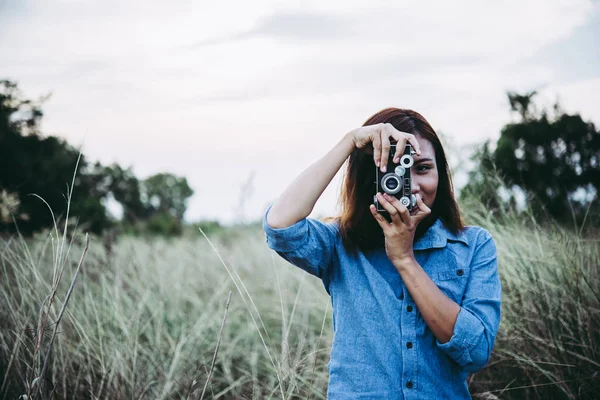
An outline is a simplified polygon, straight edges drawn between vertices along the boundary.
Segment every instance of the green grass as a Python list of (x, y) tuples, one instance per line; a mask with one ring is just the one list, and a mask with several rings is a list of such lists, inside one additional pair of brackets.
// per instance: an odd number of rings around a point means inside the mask
[[(72, 293), (53, 342), (51, 355), (46, 352), (59, 314), (85, 246), (83, 235), (76, 234), (72, 243), (55, 231), (39, 235), (30, 241), (17, 238), (0, 240), (0, 381), (0, 397), (13, 399), (29, 392), (35, 398), (48, 398), (53, 390), (57, 398), (166, 399), (198, 399), (208, 381), (204, 398), (239, 399), (285, 398), (320, 399), (326, 398), (327, 368), (332, 337), (330, 300), (319, 280), (288, 264), (268, 248), (259, 225), (219, 232), (206, 238), (202, 235), (171, 240), (122, 237), (111, 248), (105, 246), (101, 238), (92, 237)], [(600, 388), (600, 244), (594, 235), (586, 237), (549, 224), (541, 225), (529, 218), (507, 215), (499, 222), (484, 211), (467, 212), (468, 223), (481, 225), (492, 232), (499, 251), (499, 268), (503, 286), (503, 315), (494, 353), (487, 367), (469, 378), (471, 393), (478, 398), (592, 398)], [(45, 379), (33, 380), (41, 374), (45, 358), (49, 359)], [(214, 369), (209, 370), (220, 338)], [(47, 313), (48, 321), (44, 329), (40, 327)]]

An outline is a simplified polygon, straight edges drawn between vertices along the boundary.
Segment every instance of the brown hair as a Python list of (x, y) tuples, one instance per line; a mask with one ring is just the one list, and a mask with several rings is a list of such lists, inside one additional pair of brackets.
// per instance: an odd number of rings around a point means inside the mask
[[(384, 246), (385, 242), (383, 231), (369, 210), (369, 205), (373, 203), (373, 197), (376, 191), (376, 184), (375, 166), (372, 154), (368, 154), (362, 149), (355, 148), (348, 160), (338, 203), (342, 210), (340, 215), (333, 219), (339, 222), (340, 232), (345, 249), (355, 256), (357, 248), (364, 252)], [(409, 109), (385, 108), (367, 119), (363, 126), (373, 125), (381, 123), (389, 123), (398, 130), (416, 135), (420, 135), (431, 142), (434, 148), (439, 179), (436, 197), (431, 209), (432, 213), (419, 224), (414, 239), (420, 238), (438, 217), (446, 228), (456, 235), (464, 226), (454, 194), (450, 171), (442, 145), (438, 136), (426, 119), (418, 113)]]

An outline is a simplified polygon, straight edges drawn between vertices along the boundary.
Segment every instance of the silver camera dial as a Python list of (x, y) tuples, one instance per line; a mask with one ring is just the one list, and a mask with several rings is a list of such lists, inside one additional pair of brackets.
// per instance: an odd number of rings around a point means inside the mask
[(406, 154), (402, 156), (400, 160), (400, 166), (404, 167), (405, 168), (410, 168), (414, 164), (414, 160), (412, 156), (407, 154)]
[(400, 200), (401, 204), (408, 208), (409, 206), (414, 207), (416, 206), (416, 196), (411, 194), (411, 197), (409, 198), (405, 196), (403, 196)]
[(401, 166), (397, 166), (394, 170), (394, 173), (399, 176), (404, 176), (406, 172), (406, 170), (405, 168)]

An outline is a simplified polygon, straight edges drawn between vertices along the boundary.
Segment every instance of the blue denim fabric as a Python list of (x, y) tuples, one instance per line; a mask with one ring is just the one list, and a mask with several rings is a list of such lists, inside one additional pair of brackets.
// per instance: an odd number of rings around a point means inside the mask
[(447, 231), (439, 218), (413, 246), (416, 260), (440, 289), (461, 307), (451, 339), (446, 343), (440, 343), (425, 323), (396, 269), (389, 260), (384, 248), (368, 253), (359, 252), (357, 258), (352, 258), (343, 247), (337, 223), (326, 223), (310, 218), (303, 219), (288, 228), (274, 229), (267, 224), (266, 217), (272, 204), (262, 216), (267, 245), (290, 263), (321, 279), (332, 300), (334, 337), (328, 365), (329, 375), (328, 400), (345, 399), (458, 399), (471, 398), (466, 381), (468, 374), (483, 369), (491, 355), (501, 316), (501, 284), (498, 276), (496, 247), (490, 233), (479, 227), (468, 227), (457, 235)]

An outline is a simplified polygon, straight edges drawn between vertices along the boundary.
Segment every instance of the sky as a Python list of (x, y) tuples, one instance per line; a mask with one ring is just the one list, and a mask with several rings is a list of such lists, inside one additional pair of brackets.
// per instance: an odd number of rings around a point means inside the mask
[[(131, 167), (140, 180), (161, 171), (185, 176), (195, 192), (188, 205), (186, 221), (216, 220), (226, 225), (260, 220), (266, 209), (300, 173), (324, 155), (350, 130), (360, 127), (369, 116), (386, 107), (410, 108), (421, 113), (444, 138), (451, 159), (460, 160), (479, 142), (498, 139), (502, 126), (518, 118), (510, 112), (506, 91), (538, 91), (538, 105), (549, 106), (558, 100), (566, 112), (580, 113), (583, 118), (600, 125), (600, 2), (591, 0), (425, 1), (357, 1), (255, 0), (251, 1), (133, 0), (0, 0), (0, 79), (16, 80), (27, 98), (36, 98), (52, 93), (44, 105), (43, 134), (61, 136), (83, 152), (90, 161)], [(316, 204), (310, 217), (333, 215), (339, 211), (336, 205), (342, 174), (340, 170)], [(455, 183), (459, 187), (466, 182), (466, 164), (455, 161)]]

